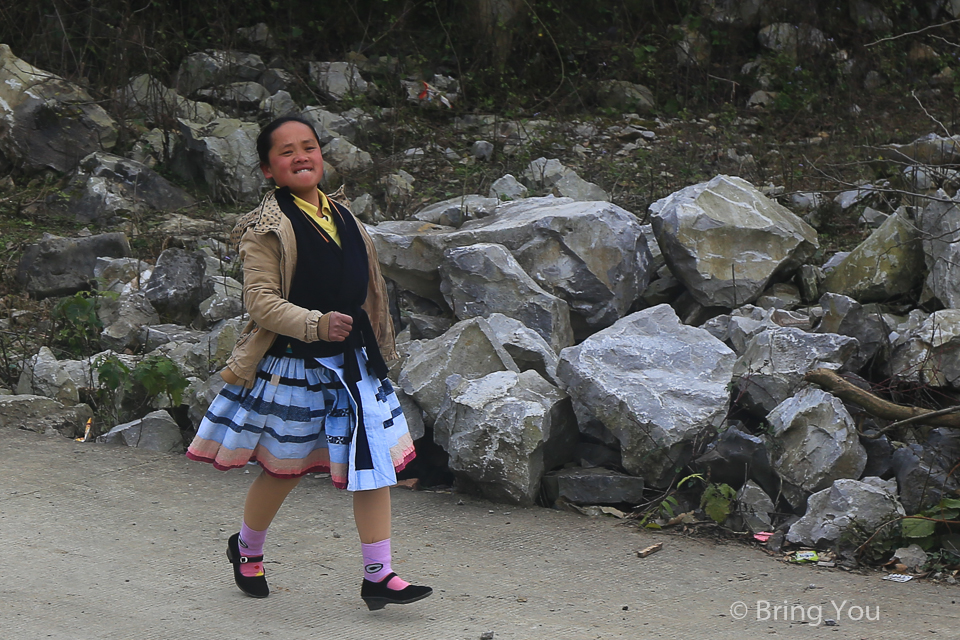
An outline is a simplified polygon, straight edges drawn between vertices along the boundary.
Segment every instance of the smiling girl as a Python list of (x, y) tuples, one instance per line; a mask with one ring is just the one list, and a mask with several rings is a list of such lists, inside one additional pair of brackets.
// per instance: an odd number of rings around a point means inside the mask
[(257, 150), (263, 175), (277, 184), (256, 209), (240, 219), (234, 231), (243, 265), (245, 304), (251, 317), (221, 375), (227, 383), (209, 408), (186, 455), (224, 470), (256, 462), (263, 468), (248, 490), (240, 532), (229, 538), (227, 552), (238, 587), (249, 596), (261, 598), (270, 594), (263, 567), (263, 544), (270, 524), (288, 494), (306, 473), (329, 471), (334, 485), (351, 491), (364, 564), (361, 597), (372, 611), (388, 604), (408, 604), (431, 595), (432, 588), (408, 584), (391, 571), (391, 513), (389, 487), (396, 483), (396, 473), (414, 457), (414, 448), (383, 358), (396, 359), (394, 332), (375, 249), (365, 229), (342, 203), (318, 190), (324, 167), (318, 137), (310, 122), (298, 117), (282, 117), (265, 126), (257, 138)]

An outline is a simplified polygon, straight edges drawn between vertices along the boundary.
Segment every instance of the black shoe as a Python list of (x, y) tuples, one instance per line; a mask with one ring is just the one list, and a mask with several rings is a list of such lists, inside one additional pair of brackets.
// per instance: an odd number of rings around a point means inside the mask
[(239, 549), (239, 532), (229, 538), (226, 552), (228, 559), (233, 565), (234, 578), (237, 585), (246, 595), (256, 598), (266, 598), (269, 594), (269, 589), (264, 575), (251, 577), (244, 576), (240, 571), (241, 564), (263, 562), (263, 556), (241, 556)]
[(424, 586), (410, 585), (400, 590), (388, 589), (387, 584), (397, 574), (391, 573), (379, 582), (374, 582), (364, 579), (362, 583), (361, 597), (370, 610), (378, 610), (384, 608), (388, 604), (409, 604), (430, 596), (433, 592), (432, 588)]

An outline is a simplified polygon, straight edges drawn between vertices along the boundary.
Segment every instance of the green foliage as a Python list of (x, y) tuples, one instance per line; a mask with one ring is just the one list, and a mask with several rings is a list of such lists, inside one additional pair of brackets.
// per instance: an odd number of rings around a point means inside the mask
[(98, 345), (100, 332), (104, 326), (97, 315), (98, 305), (98, 297), (95, 293), (87, 292), (78, 292), (74, 296), (65, 298), (59, 301), (54, 309), (52, 316), (54, 322), (53, 339), (56, 344), (68, 350), (74, 355), (83, 355), (90, 350), (93, 345)]
[(182, 393), (189, 384), (188, 380), (182, 376), (178, 367), (170, 358), (160, 355), (155, 355), (146, 358), (137, 364), (132, 372), (132, 380), (142, 386), (148, 397), (154, 397), (161, 394), (165, 394), (173, 406), (181, 405)]
[(958, 519), (960, 515), (960, 499), (954, 498), (943, 498), (938, 504), (922, 511), (915, 516), (908, 516), (902, 520), (902, 533), (903, 537), (927, 550), (932, 549), (940, 545), (942, 536), (951, 536), (950, 525), (959, 525)]
[(700, 506), (710, 518), (719, 524), (723, 523), (731, 513), (733, 503), (736, 497), (736, 492), (732, 487), (725, 483), (710, 483), (706, 487), (701, 497)]
[(165, 396), (173, 407), (181, 405), (183, 392), (190, 382), (182, 375), (174, 362), (166, 356), (159, 355), (151, 356), (142, 360), (131, 369), (114, 354), (98, 357), (94, 364), (98, 379), (98, 386), (96, 390), (96, 403), (98, 412), (105, 419), (115, 423), (122, 422), (124, 417), (139, 413), (156, 398), (161, 395)]

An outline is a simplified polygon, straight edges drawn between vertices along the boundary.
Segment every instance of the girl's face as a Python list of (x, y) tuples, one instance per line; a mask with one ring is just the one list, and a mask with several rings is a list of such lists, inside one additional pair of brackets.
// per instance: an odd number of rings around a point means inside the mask
[(287, 122), (276, 129), (271, 136), (271, 146), (268, 156), (268, 163), (260, 165), (263, 175), (268, 179), (272, 178), (278, 187), (288, 187), (292, 193), (300, 197), (316, 190), (323, 175), (324, 166), (319, 143), (310, 127), (298, 122)]

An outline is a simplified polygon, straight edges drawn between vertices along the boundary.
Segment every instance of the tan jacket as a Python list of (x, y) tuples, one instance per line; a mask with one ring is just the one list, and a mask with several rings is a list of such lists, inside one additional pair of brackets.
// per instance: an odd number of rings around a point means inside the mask
[[(297, 306), (287, 301), (297, 262), (297, 245), (293, 228), (270, 191), (256, 209), (241, 217), (233, 231), (232, 240), (238, 242), (244, 277), (243, 300), (251, 318), (241, 334), (221, 375), (228, 383), (252, 386), (258, 364), (280, 334), (308, 342), (327, 339), (330, 315)], [(369, 282), (366, 300), (362, 307), (367, 312), (384, 359), (387, 363), (397, 358), (394, 329), (389, 312), (385, 281), (382, 276), (376, 250), (363, 224), (357, 222), (367, 250), (369, 269)], [(327, 198), (347, 207), (341, 188)]]

